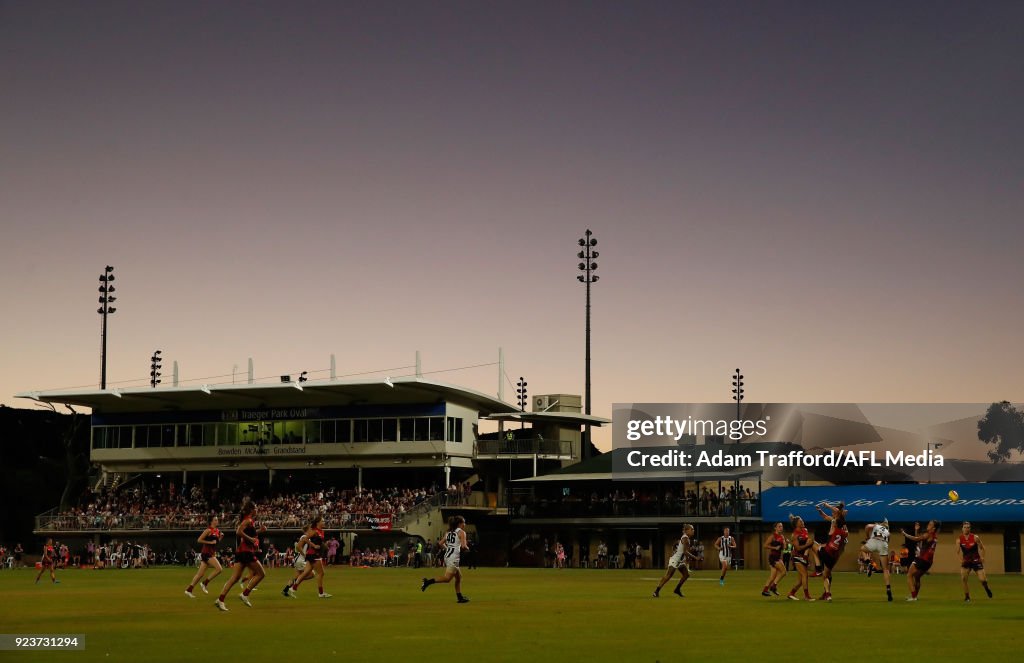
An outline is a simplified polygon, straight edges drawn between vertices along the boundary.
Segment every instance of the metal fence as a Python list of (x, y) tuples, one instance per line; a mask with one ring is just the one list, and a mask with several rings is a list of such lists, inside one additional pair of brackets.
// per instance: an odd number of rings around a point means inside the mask
[(506, 439), (491, 440), (487, 439), (476, 439), (475, 444), (477, 455), (528, 455), (532, 454), (565, 456), (572, 457), (572, 442), (568, 440), (545, 439), (538, 437), (536, 438)]

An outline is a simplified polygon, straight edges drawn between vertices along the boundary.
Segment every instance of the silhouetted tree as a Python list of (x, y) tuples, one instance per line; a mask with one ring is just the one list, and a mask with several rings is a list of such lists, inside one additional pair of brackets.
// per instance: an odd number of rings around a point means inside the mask
[(977, 423), (979, 439), (987, 444), (995, 444), (996, 448), (988, 452), (989, 458), (995, 463), (1008, 460), (1012, 451), (1024, 452), (1024, 413), (1015, 409), (1007, 400), (989, 406), (984, 418)]

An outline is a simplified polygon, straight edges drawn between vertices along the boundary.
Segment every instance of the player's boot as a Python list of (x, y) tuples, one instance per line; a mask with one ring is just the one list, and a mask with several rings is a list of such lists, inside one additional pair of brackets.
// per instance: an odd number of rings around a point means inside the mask
[(244, 594), (243, 593), (240, 597), (241, 602), (247, 606), (248, 607), (252, 607), (252, 605), (248, 597)]
[(215, 601), (215, 606), (221, 611), (229, 611), (229, 610), (226, 605), (222, 601), (218, 599), (219, 600)]
[(685, 598), (680, 589), (678, 587), (673, 590), (673, 594), (674, 594), (682, 598)]
[(890, 602), (894, 601), (893, 600), (893, 595), (890, 587), (887, 587), (886, 591), (887, 593), (887, 600)]
[(471, 601), (467, 598), (463, 596), (459, 596), (457, 600), (457, 603), (467, 603)]
[(190, 591), (189, 590), (185, 590), (185, 595), (190, 598), (195, 598), (194, 594)]

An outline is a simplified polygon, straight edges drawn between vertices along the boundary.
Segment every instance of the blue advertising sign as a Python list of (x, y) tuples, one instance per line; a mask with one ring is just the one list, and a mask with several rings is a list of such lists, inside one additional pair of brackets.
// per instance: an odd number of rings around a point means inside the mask
[[(787, 522), (790, 515), (800, 516), (808, 523), (822, 520), (815, 507), (822, 502), (845, 502), (849, 521), (857, 523), (879, 522), (886, 519), (893, 523), (906, 523), (936, 519), (941, 521), (1012, 522), (1024, 522), (1024, 483), (960, 483), (956, 484), (912, 484), (856, 485), (772, 488), (762, 493), (762, 513), (764, 522)], [(950, 492), (955, 492), (958, 499), (953, 501)]]

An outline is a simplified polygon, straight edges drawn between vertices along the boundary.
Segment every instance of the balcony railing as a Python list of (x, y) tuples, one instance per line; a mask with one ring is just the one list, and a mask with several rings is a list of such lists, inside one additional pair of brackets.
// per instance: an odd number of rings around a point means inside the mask
[(476, 439), (475, 444), (475, 450), (477, 456), (510, 455), (541, 455), (565, 457), (572, 457), (572, 442), (568, 440), (545, 439), (537, 436), (537, 438), (503, 439)]
[[(36, 516), (36, 530), (58, 532), (153, 531), (199, 531), (207, 526), (210, 513), (180, 513), (164, 515), (142, 515), (128, 514), (106, 515), (73, 515), (48, 513)], [(348, 529), (352, 530), (389, 529), (394, 521), (394, 513), (327, 513), (325, 517), (325, 529)], [(257, 513), (256, 522), (270, 529), (300, 529), (309, 523), (309, 515), (292, 513)], [(220, 528), (225, 531), (233, 530), (237, 523), (237, 514), (222, 514)]]

